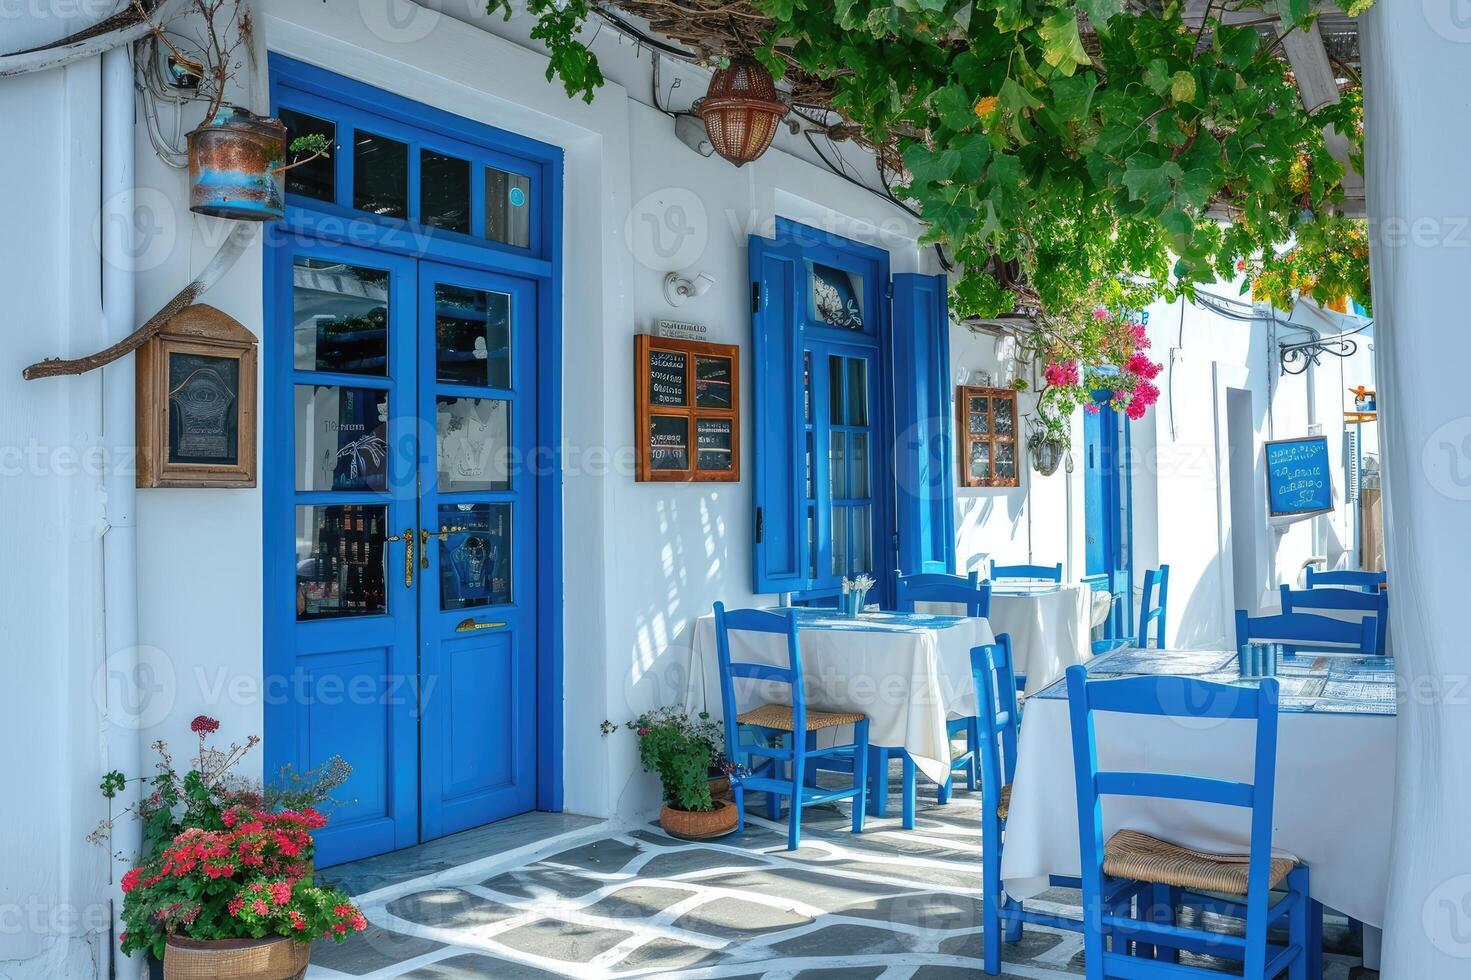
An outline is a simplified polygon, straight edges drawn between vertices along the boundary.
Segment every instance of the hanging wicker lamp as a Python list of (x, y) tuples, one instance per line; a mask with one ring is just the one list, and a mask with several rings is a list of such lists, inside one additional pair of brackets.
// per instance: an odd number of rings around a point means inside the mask
[(696, 102), (693, 108), (704, 122), (712, 147), (723, 157), (737, 166), (758, 159), (772, 143), (780, 121), (789, 109), (780, 99), (773, 78), (766, 68), (749, 56), (739, 56), (714, 73), (706, 96)]

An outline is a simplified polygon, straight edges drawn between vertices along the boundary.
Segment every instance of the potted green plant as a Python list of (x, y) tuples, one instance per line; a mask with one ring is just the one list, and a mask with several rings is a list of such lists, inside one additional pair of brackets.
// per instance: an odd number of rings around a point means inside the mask
[[(738, 821), (735, 805), (723, 794), (728, 793), (730, 769), (723, 756), (724, 733), (721, 722), (713, 721), (706, 712), (693, 717), (682, 709), (670, 706), (648, 711), (625, 725), (638, 736), (640, 758), (645, 770), (657, 773), (661, 783), (663, 803), (660, 815), (661, 827), (674, 836), (697, 839), (719, 836), (733, 831)], [(607, 720), (601, 724), (604, 734), (609, 734), (618, 727)]]
[(187, 134), (191, 211), (236, 220), (270, 221), (284, 216), (285, 172), (330, 153), (331, 143), (321, 134), (303, 135), (289, 142), (286, 126), (278, 119), (259, 115), (226, 101), (228, 90), (250, 48), (251, 27), (248, 7), (236, 0), (194, 0), (182, 8), (179, 21), (188, 16), (199, 30), (198, 37), (187, 37), (178, 31), (179, 22), (154, 23), (140, 0), (132, 0), (135, 11), (150, 25), (153, 39), (169, 53), (171, 74), (187, 89), (194, 89), (192, 100), (205, 103), (204, 123)]
[(1070, 423), (1067, 418), (1047, 411), (1039, 406), (1038, 412), (1028, 418), (1029, 431), (1028, 448), (1033, 469), (1043, 476), (1052, 476), (1065, 458), (1071, 463), (1070, 455), (1071, 441)]
[[(163, 977), (232, 976), (267, 980), (298, 976), (306, 967), (310, 940), (326, 936), (340, 941), (367, 923), (345, 894), (313, 883), (313, 832), (327, 822), (318, 808), (352, 772), (339, 756), (304, 774), (285, 766), (269, 787), (239, 776), (233, 771), (258, 743), (258, 736), (219, 749), (208, 744), (220, 722), (201, 714), (190, 725), (200, 742), (192, 766), (181, 776), (165, 741), (153, 743), (158, 756), (153, 775), (130, 779), (118, 770), (106, 774), (100, 784), (104, 796), (115, 799), (133, 779), (142, 783), (142, 797), (122, 812), (143, 822), (142, 851), (123, 878), (125, 931), (119, 940), (124, 953), (140, 952), (160, 962)], [(114, 820), (106, 820), (88, 838), (98, 843), (109, 840)]]

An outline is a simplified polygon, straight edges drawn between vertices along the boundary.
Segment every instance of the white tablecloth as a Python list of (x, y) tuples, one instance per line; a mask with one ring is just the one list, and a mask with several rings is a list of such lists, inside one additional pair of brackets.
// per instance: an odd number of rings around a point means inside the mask
[[(1396, 717), (1285, 711), (1280, 716), (1273, 847), (1309, 864), (1311, 894), (1324, 904), (1375, 927), (1383, 926), (1393, 809)], [(1078, 819), (1067, 699), (1044, 697), (1027, 701), (1001, 868), (1007, 891), (1021, 900), (1043, 891), (1048, 874), (1076, 876), (1080, 871)], [(1252, 781), (1254, 723), (1242, 721), (1193, 720), (1096, 714), (1100, 768), (1191, 773), (1247, 782)], [(1246, 853), (1249, 843), (1248, 810), (1137, 798), (1104, 798), (1105, 838), (1125, 826), (1212, 853)], [(1215, 760), (1210, 771), (1201, 770), (1201, 757)]]
[[(977, 703), (970, 658), (970, 648), (995, 642), (988, 620), (958, 617), (932, 617), (938, 628), (917, 627), (901, 614), (867, 613), (858, 622), (843, 621), (836, 613), (807, 610), (801, 613), (813, 626), (800, 629), (799, 640), (809, 709), (864, 712), (869, 716), (869, 744), (905, 748), (920, 771), (933, 781), (943, 782), (949, 775), (950, 746), (946, 728), (947, 719), (975, 715)], [(690, 711), (708, 710), (716, 718), (722, 713), (713, 613), (697, 620), (686, 706)], [(786, 647), (781, 636), (735, 632), (731, 633), (732, 659), (786, 665)], [(789, 687), (741, 680), (737, 685), (737, 710), (745, 710), (761, 702), (789, 703)]]
[(1091, 655), (1092, 588), (1086, 585), (1074, 584), (1018, 595), (996, 590), (991, 597), (990, 620), (994, 632), (1011, 634), (1017, 672), (1027, 674), (1026, 694), (1036, 693), (1062, 676), (1070, 665), (1087, 661)]

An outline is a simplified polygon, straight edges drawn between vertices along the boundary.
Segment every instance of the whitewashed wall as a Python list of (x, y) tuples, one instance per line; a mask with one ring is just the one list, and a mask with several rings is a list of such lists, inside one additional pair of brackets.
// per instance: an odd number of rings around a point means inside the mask
[(0, 977), (85, 977), (94, 975), (107, 956), (107, 852), (82, 841), (107, 813), (96, 784), (105, 764), (94, 682), (103, 659), (99, 602), (102, 522), (100, 435), (101, 377), (25, 383), (21, 368), (44, 357), (84, 352), (101, 345), (102, 329), (98, 290), (99, 256), (93, 237), (98, 210), (100, 71), (95, 61), (60, 71), (0, 83), (0, 123), (9, 133), (26, 133), (26, 151), (0, 155), (0, 183), (5, 217), (0, 229), (0, 294), (5, 297), (5, 340), (0, 345), (0, 554), (0, 611), (4, 615), (0, 643), (0, 744), (5, 745), (0, 777)]

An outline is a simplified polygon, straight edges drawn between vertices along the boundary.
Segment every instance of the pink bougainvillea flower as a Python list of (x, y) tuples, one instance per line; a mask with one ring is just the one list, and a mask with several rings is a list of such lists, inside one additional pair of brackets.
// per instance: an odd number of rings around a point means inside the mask
[(1143, 418), (1148, 407), (1141, 401), (1137, 399), (1131, 399), (1125, 410), (1126, 415), (1130, 420), (1137, 421)]
[(1100, 406), (1096, 403), (1089, 403), (1084, 406), (1084, 411), (1090, 414), (1098, 414), (1101, 410)]
[(1094, 309), (1093, 314), (1094, 319), (1099, 321), (1107, 319), (1109, 315), (1108, 310), (1101, 306)]

